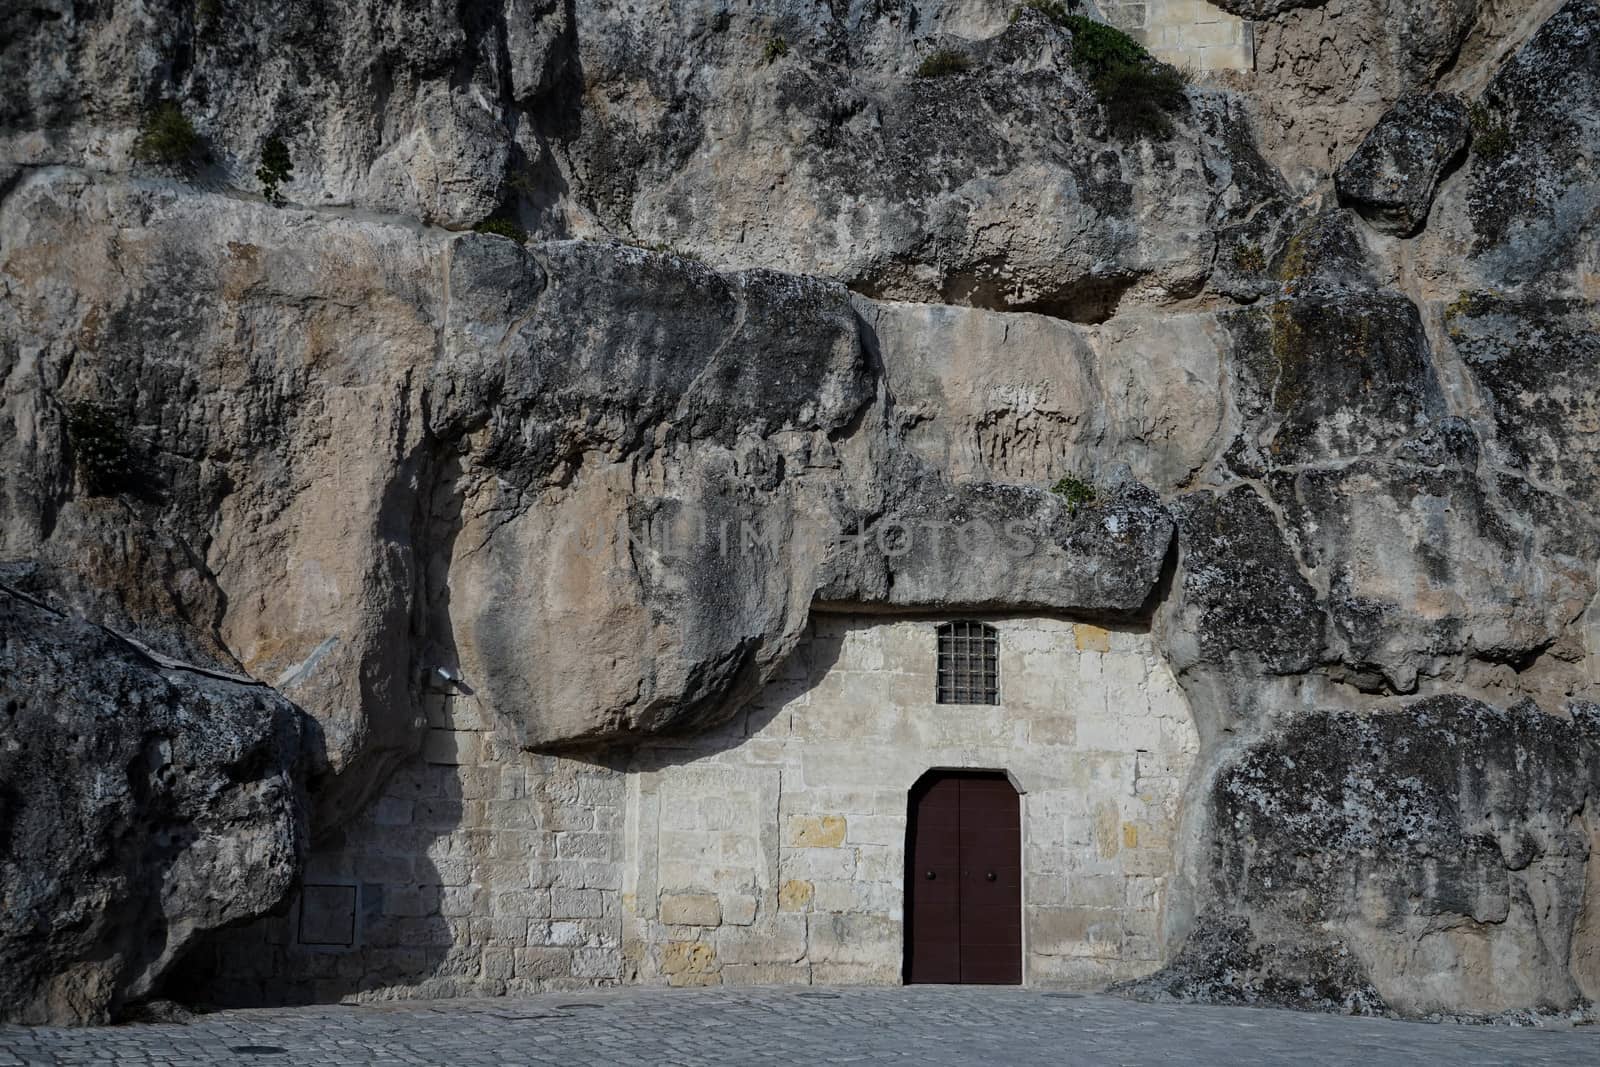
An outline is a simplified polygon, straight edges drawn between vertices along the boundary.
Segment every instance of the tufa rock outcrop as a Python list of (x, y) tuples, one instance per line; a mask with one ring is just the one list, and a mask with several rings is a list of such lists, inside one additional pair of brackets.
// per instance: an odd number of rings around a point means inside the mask
[(1382, 232), (1406, 237), (1423, 227), (1439, 180), (1445, 171), (1465, 151), (1470, 135), (1467, 105), (1457, 97), (1446, 93), (1415, 93), (1405, 97), (1384, 115), (1353, 155), (1341, 165), (1334, 179), (1341, 202), (1353, 208)]
[(0, 584), (0, 974), (5, 1018), (28, 1025), (60, 1021), (107, 1022), (132, 1001), (151, 995), (157, 981), (198, 935), (264, 913), (280, 904), (298, 878), (306, 843), (306, 810), (299, 762), (314, 740), (297, 709), (272, 689), (170, 661), (96, 625), (68, 617)]
[[(1150, 627), (1191, 705), (1202, 746), (1184, 813), (1183, 867), (1163, 938), (1173, 967), (1137, 989), (1159, 995), (1403, 1013), (1569, 1008), (1595, 993), (1594, 725), (1600, 642), (1595, 461), (1597, 0), (1525, 4), (1391, 0), (1220, 4), (1258, 18), (1259, 74), (1186, 89), (1166, 137), (1116, 132), (1074, 58), (1083, 43), (1045, 13), (949, 2), (744, 12), (698, 4), (35, 5), (6, 12), (0, 66), (21, 89), (0, 108), (0, 554), (9, 586), (58, 610), (6, 595), (0, 785), (7, 1017), (97, 1021), (150, 992), (193, 934), (272, 909), (295, 878), (307, 786), (318, 832), (334, 833), (421, 744), (427, 687), (454, 686), (516, 745), (565, 750), (716, 727), (777, 670), (816, 604), (862, 610), (1028, 610)], [(199, 137), (178, 158), (152, 162), (137, 130), (163, 101), (176, 103)], [(274, 137), (294, 162), (281, 210), (262, 202), (253, 170)], [(918, 78), (920, 58), (940, 47), (968, 56), (966, 71)], [(490, 218), (533, 239), (457, 233)], [(1088, 501), (1047, 491), (1068, 474), (1094, 489)]]
[[(1573, 706), (1570, 718), (1553, 716), (1529, 702), (1504, 710), (1461, 697), (1436, 697), (1367, 714), (1319, 711), (1301, 714), (1274, 735), (1240, 751), (1211, 785), (1210, 816), (1216, 828), (1206, 866), (1216, 894), (1171, 969), (1134, 987), (1151, 998), (1318, 1008), (1360, 1014), (1495, 1013), (1526, 1008), (1564, 1010), (1594, 993), (1600, 972), (1576, 939), (1580, 922), (1597, 905), (1585, 871), (1600, 834), (1593, 802), (1600, 784), (1600, 715), (1592, 704)], [(1517, 959), (1518, 980), (1500, 983), (1492, 977), (1503, 959)]]

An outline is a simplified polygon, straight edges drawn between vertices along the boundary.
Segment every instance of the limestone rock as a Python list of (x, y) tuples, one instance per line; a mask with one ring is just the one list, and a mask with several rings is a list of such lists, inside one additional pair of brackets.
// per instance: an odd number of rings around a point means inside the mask
[(173, 667), (98, 626), (62, 616), (0, 585), (0, 880), (6, 900), (0, 916), (0, 1019), (12, 1023), (107, 1022), (127, 1003), (149, 995), (156, 980), (198, 935), (276, 907), (299, 876), (306, 835), (301, 749), (311, 744), (299, 710), (268, 687), (234, 682), (201, 669)]
[[(1597, 830), (1588, 798), (1600, 780), (1600, 723), (1592, 706), (1573, 706), (1570, 719), (1550, 715), (1530, 703), (1504, 710), (1464, 698), (1438, 697), (1365, 715), (1327, 711), (1308, 713), (1258, 739), (1227, 762), (1212, 781), (1207, 910), (1197, 933), (1169, 972), (1132, 988), (1141, 996), (1319, 1007), (1360, 1014), (1454, 1012), (1492, 1014), (1529, 1005), (1564, 1011), (1583, 997), (1569, 967), (1579, 915), (1585, 905), (1585, 864)], [(1515, 957), (1515, 969), (1453, 964)]]
[(1257, 936), (1246, 913), (1219, 911), (1201, 914), (1171, 965), (1152, 976), (1125, 984), (1118, 990), (1137, 999), (1161, 1003), (1167, 1002), (1279, 1007), (1354, 1015), (1385, 1015), (1391, 1010), (1347, 946), (1299, 926), (1292, 940), (1278, 941)]
[[(524, 254), (502, 239), (468, 238), (453, 250), (451, 286), (469, 298), (452, 302), (449, 359), (438, 367), (437, 436), (461, 442), (460, 473), (449, 498), (449, 630), (463, 675), (525, 744), (541, 746), (704, 726), (728, 713), (786, 654), (804, 623), (824, 545), (798, 529), (829, 469), (806, 470), (873, 396), (847, 292), (836, 285), (768, 272), (723, 276), (690, 261), (618, 245), (560, 243)], [(522, 295), (511, 321), (523, 323), (491, 347), (475, 343), (480, 329), (503, 330), (498, 302), (507, 290)]]
[(1505, 467), (1526, 473), (1538, 482), (1592, 508), (1600, 506), (1600, 490), (1591, 474), (1597, 461), (1595, 436), (1587, 430), (1597, 418), (1597, 397), (1590, 386), (1600, 369), (1600, 321), (1593, 303), (1569, 298), (1504, 298), (1488, 292), (1468, 292), (1446, 309), (1445, 321), (1451, 341), (1490, 404), (1494, 428), (1493, 454)]
[[(1345, 648), (1340, 655), (1350, 670), (1383, 676), (1398, 692), (1412, 691), (1418, 674), (1436, 671), (1441, 658), (1465, 653), (1503, 662), (1519, 661), (1554, 643), (1594, 596), (1595, 582), (1581, 561), (1593, 537), (1588, 524), (1562, 522), (1546, 533), (1534, 517), (1562, 515), (1565, 504), (1533, 484), (1508, 492), (1502, 479), (1477, 472), (1481, 441), (1474, 427), (1451, 414), (1430, 358), (1430, 347), (1416, 308), (1398, 295), (1334, 288), (1277, 303), (1268, 309), (1228, 313), (1236, 341), (1236, 403), (1247, 428), (1228, 451), (1228, 464), (1242, 476), (1265, 479), (1302, 563), (1322, 590)], [(1507, 590), (1524, 582), (1543, 591), (1533, 602)]]
[[(416, 574), (411, 524), (424, 520), (413, 489), (423, 458), (414, 368), (434, 353), (435, 253), (404, 227), (322, 222), (307, 215), (46, 171), (33, 171), (9, 195), (0, 214), (14, 286), (4, 304), (0, 372), (8, 382), (0, 413), (10, 432), (0, 436), (0, 546), (5, 560), (32, 559), (45, 568), (35, 584), (61, 606), (148, 635), (152, 646), (268, 681), (323, 724), (324, 815), (334, 822), (360, 803), (371, 783), (419, 743), (408, 642)], [(87, 284), (82, 264), (116, 257), (123, 268)], [(144, 219), (140, 241), (122, 245), (117, 227), (130, 218)], [(47, 251), (59, 241), (75, 245), (83, 257), (60, 257)], [(104, 428), (73, 427), (87, 408)]]
[(1469, 185), (1462, 204), (1473, 235), (1471, 252), (1491, 286), (1520, 286), (1594, 270), (1594, 242), (1587, 239), (1600, 203), (1600, 179), (1593, 162), (1600, 143), (1600, 5), (1595, 0), (1569, 0), (1496, 72), (1480, 100)]
[[(1042, 486), (954, 482), (912, 455), (884, 422), (878, 382), (850, 295), (838, 285), (763, 271), (720, 275), (691, 260), (615, 245), (563, 241), (525, 252), (494, 238), (467, 238), (453, 246), (448, 358), (438, 369), (435, 437), (462, 440), (457, 478), (444, 503), (450, 543), (448, 617), (432, 627), (451, 639), (438, 650), (525, 746), (550, 747), (706, 727), (731, 712), (792, 649), (813, 599), (936, 609), (1015, 605), (1130, 614), (1144, 606), (1165, 558), (1172, 528), (1158, 498), (1134, 484), (1074, 517)], [(506, 292), (517, 293), (513, 333), (494, 337)], [(972, 539), (987, 567), (972, 568), (962, 539)]]
[(1277, 12), (1254, 23), (1257, 76), (1247, 90), (1261, 121), (1263, 152), (1281, 169), (1297, 192), (1309, 193), (1353, 153), (1385, 112), (1410, 92), (1437, 89), (1441, 81), (1465, 85), (1492, 72), (1504, 41), (1518, 42), (1533, 27), (1524, 25), (1552, 0), (1537, 0), (1532, 4), (1501, 5), (1480, 0), (1262, 0), (1219, 0), (1219, 6), (1238, 12)]
[(1424, 226), (1442, 172), (1465, 150), (1469, 136), (1467, 107), (1459, 98), (1447, 93), (1415, 93), (1405, 97), (1386, 113), (1352, 156), (1338, 170), (1335, 181), (1341, 201), (1355, 209), (1380, 231), (1407, 237)]
[(1328, 0), (1217, 0), (1216, 6), (1231, 13), (1254, 19), (1265, 19), (1298, 8), (1319, 7)]
[(260, 187), (255, 175), (265, 141), (276, 136), (288, 146), (294, 174), (282, 191), (293, 203), (351, 205), (398, 212), (458, 228), (473, 225), (498, 206), (512, 151), (500, 65), (513, 57), (520, 73), (544, 68), (554, 41), (542, 25), (559, 21), (555, 12), (517, 3), (517, 33), (486, 10), (461, 11), (436, 1), (267, 4), (255, 1), (214, 5), (158, 4), (90, 10), (68, 3), (47, 2), (9, 15), (21, 32), (7, 34), (0, 62), (12, 83), (29, 86), (0, 117), (5, 155), (37, 164), (103, 162), (128, 167), (135, 129), (158, 100), (177, 100), (202, 140), (195, 163), (207, 176), (255, 193)]
[[(1227, 102), (1198, 93), (1174, 113), (1175, 135), (1141, 143), (1109, 129), (1073, 60), (1071, 31), (1032, 9), (1010, 24), (1007, 11), (957, 0), (925, 5), (912, 17), (898, 7), (748, 13), (659, 2), (625, 7), (499, 1), (460, 12), (435, 2), (272, 5), (255, 1), (203, 8), (89, 10), (49, 4), (21, 13), (0, 61), (29, 92), (7, 107), (0, 156), (35, 165), (131, 166), (136, 129), (160, 100), (178, 103), (202, 140), (185, 166), (137, 165), (147, 174), (177, 173), (258, 193), (255, 169), (270, 138), (285, 142), (294, 168), (282, 191), (293, 204), (391, 211), (459, 230), (497, 213), (546, 238), (618, 236), (695, 253), (724, 268), (769, 268), (831, 277), (869, 295), (1035, 310), (1084, 322), (1106, 319), (1124, 297), (1161, 302), (1185, 298), (1202, 288), (1214, 261), (1210, 224), (1237, 194), (1228, 177), (1260, 164), (1251, 138), (1212, 136), (1213, 117)], [(972, 71), (948, 78), (915, 77), (918, 58), (942, 46), (971, 54)], [(788, 52), (768, 63), (763, 49), (781, 37)]]
[(1229, 346), (1213, 315), (1173, 316), (1130, 312), (1095, 330), (1041, 315), (991, 313), (950, 306), (858, 300), (867, 344), (881, 362), (895, 430), (904, 450), (956, 482), (987, 481), (1047, 487), (1069, 474), (1109, 488), (1125, 471), (1164, 494), (1184, 484), (1213, 456), (1223, 439), (1224, 404), (1220, 382)]
[(1317, 660), (1322, 646), (1325, 616), (1261, 497), (1249, 487), (1240, 487), (1220, 496), (1199, 493), (1182, 501), (1179, 524), (1184, 574), (1181, 612), (1193, 614), (1182, 627), (1188, 641), (1197, 642), (1189, 655), (1199, 658), (1220, 659), (1240, 655), (1260, 657), (1265, 668), (1278, 673), (1305, 670)]
[[(99, 867), (38, 897), (27, 920), (57, 942), (13, 975), (28, 1018), (95, 1019), (146, 993), (187, 933), (271, 908), (294, 871), (293, 747), (262, 724), (304, 708), (316, 826), (336, 830), (422, 742), (429, 687), (450, 686), (500, 742), (547, 750), (717, 729), (790, 653), (811, 610), (1034, 611), (1151, 628), (1191, 706), (1201, 743), (1165, 946), (1190, 938), (1160, 986), (1174, 995), (1404, 1013), (1573, 1003), (1596, 927), (1572, 921), (1580, 878), (1597, 662), (1595, 420), (1596, 1), (1232, 0), (1257, 22), (1258, 70), (1189, 88), (1167, 138), (1130, 138), (1111, 129), (1072, 58), (1080, 43), (1045, 15), (962, 0), (846, 7), (405, 2), (74, 5), (45, 1), (1, 15), (0, 66), (20, 88), (0, 112), (0, 575), (59, 612), (1, 651), (76, 707), (156, 686), (159, 696), (50, 742), (79, 762), (17, 796), (78, 799), (97, 772), (121, 781), (148, 733), (248, 748), (248, 776), (190, 761), (203, 797), (134, 790), (107, 818), (180, 844), (119, 874), (151, 919), (113, 931)], [(138, 123), (167, 99), (178, 101), (204, 141), (185, 163), (133, 159)], [(275, 136), (295, 163), (282, 210), (256, 201), (255, 163)], [(1449, 91), (1475, 101), (1468, 163), (1447, 175), (1462, 116)], [(915, 74), (933, 48), (959, 49), (972, 66), (942, 79)], [(218, 737), (170, 711), (192, 698), (221, 707)], [(531, 230), (531, 241), (457, 232), (491, 214)], [(1401, 247), (1334, 203), (1333, 191), (1388, 229), (1427, 228)], [(88, 851), (25, 860), (48, 883), (56, 862), (92, 867)], [(204, 876), (231, 849), (249, 884)], [(1069, 475), (1093, 493), (1072, 501), (1048, 490)], [(1503, 958), (1532, 961), (1502, 991)], [(226, 682), (164, 660), (263, 682)]]
[[(945, 78), (915, 78), (904, 55), (888, 70), (886, 56), (859, 73), (851, 68), (877, 26), (865, 15), (835, 29), (838, 45), (796, 41), (792, 54), (751, 75), (720, 70), (708, 82), (652, 89), (651, 112), (673, 116), (656, 146), (632, 124), (598, 124), (567, 148), (579, 188), (596, 188), (598, 177), (629, 157), (632, 186), (591, 202), (598, 219), (614, 232), (630, 232), (734, 266), (761, 265), (834, 277), (869, 296), (1037, 311), (1078, 321), (1101, 321), (1135, 288), (1173, 295), (1196, 291), (1208, 273), (1212, 249), (1205, 225), (1216, 198), (1207, 173), (1217, 143), (1198, 141), (1181, 114), (1182, 132), (1170, 140), (1136, 147), (1103, 127), (1090, 92), (1071, 65), (1071, 33), (1032, 11), (991, 40), (950, 42), (972, 55), (972, 71)], [(622, 67), (584, 64), (612, 86), (644, 82), (635, 54)]]
[[(1129, 615), (1146, 604), (1172, 533), (1160, 501), (1131, 483), (1073, 520), (1044, 489), (1061, 474), (1051, 453), (1029, 468), (949, 476), (915, 455), (886, 414), (884, 359), (909, 360), (914, 342), (873, 350), (851, 294), (835, 283), (764, 271), (722, 275), (688, 258), (613, 243), (555, 242), (524, 248), (499, 236), (419, 237), (401, 227), (340, 223), (345, 242), (330, 258), (309, 257), (299, 236), (320, 224), (304, 213), (253, 208), (240, 216), (224, 198), (177, 196), (43, 172), (12, 194), (19, 292), (9, 336), (49, 353), (28, 366), (7, 406), (14, 424), (39, 427), (11, 438), (17, 478), (5, 478), (9, 555), (53, 563), (51, 589), (72, 609), (158, 631), (170, 615), (193, 618), (215, 663), (270, 681), (319, 720), (326, 736), (317, 807), (324, 825), (337, 824), (420, 739), (420, 675), (440, 667), (457, 672), (517, 741), (536, 748), (694, 729), (731, 714), (793, 647), (818, 588), (865, 603), (947, 609), (1008, 603)], [(145, 212), (147, 241), (92, 303), (59, 303), (53, 294), (70, 265), (42, 252), (69, 231), (83, 244), (110, 241), (118, 218)], [(91, 403), (120, 433), (113, 484), (90, 485), (64, 409)], [(988, 573), (956, 566), (954, 533), (979, 518), (997, 535), (1014, 520), (1038, 550), (1015, 560), (996, 552)], [(898, 513), (947, 535), (947, 552), (883, 562), (872, 523)], [(110, 498), (129, 500), (141, 522), (121, 534), (116, 555), (90, 551), (101, 529), (68, 519), (110, 507)], [(147, 590), (123, 589), (162, 544), (188, 576)], [(143, 296), (163, 276), (190, 298), (148, 319)], [(837, 552), (837, 535), (865, 527), (874, 541), (868, 554)], [(322, 304), (322, 287), (358, 296), (365, 313)], [(165, 355), (157, 370), (141, 370), (158, 337)], [(118, 390), (142, 375), (162, 388)], [(917, 404), (912, 375), (900, 397)]]
[(847, 534), (833, 563), (836, 569), (818, 592), (822, 600), (942, 610), (1027, 608), (1134, 616), (1143, 609), (1158, 580), (1172, 539), (1172, 520), (1154, 492), (1136, 482), (1098, 491), (1094, 501), (1074, 506), (1042, 488), (994, 483), (951, 484), (927, 474), (910, 478), (885, 518), (847, 524)]

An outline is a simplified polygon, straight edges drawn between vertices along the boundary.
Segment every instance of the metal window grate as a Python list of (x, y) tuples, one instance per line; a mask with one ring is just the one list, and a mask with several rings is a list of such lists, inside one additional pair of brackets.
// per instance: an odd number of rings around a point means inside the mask
[(942, 704), (998, 704), (997, 677), (998, 643), (997, 632), (994, 627), (979, 622), (959, 621), (939, 625), (937, 629), (936, 702)]

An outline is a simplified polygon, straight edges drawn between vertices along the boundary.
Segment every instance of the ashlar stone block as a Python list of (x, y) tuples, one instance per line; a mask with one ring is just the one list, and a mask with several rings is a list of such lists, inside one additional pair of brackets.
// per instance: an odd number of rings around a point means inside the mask
[(669, 895), (662, 898), (660, 904), (660, 917), (662, 923), (670, 925), (716, 927), (722, 924), (722, 913), (720, 901), (714, 895)]
[(847, 831), (847, 819), (840, 815), (796, 815), (788, 820), (786, 839), (791, 848), (836, 848), (844, 842)]

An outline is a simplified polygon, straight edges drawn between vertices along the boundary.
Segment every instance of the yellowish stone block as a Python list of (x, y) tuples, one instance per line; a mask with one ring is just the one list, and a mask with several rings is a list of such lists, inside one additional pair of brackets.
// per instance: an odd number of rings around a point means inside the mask
[(703, 941), (673, 941), (667, 943), (662, 950), (661, 973), (674, 976), (683, 975), (704, 975), (715, 969), (715, 952), (713, 946)]
[(1080, 623), (1075, 626), (1076, 647), (1080, 651), (1088, 651), (1104, 653), (1110, 651), (1110, 632), (1103, 628), (1088, 624)]
[(790, 880), (783, 883), (779, 893), (779, 910), (790, 911), (804, 911), (813, 898), (814, 890), (813, 884), (806, 880)]
[(790, 817), (788, 839), (791, 847), (810, 848), (836, 848), (843, 843), (847, 828), (846, 817), (839, 815), (826, 815), (820, 816), (800, 815)]

